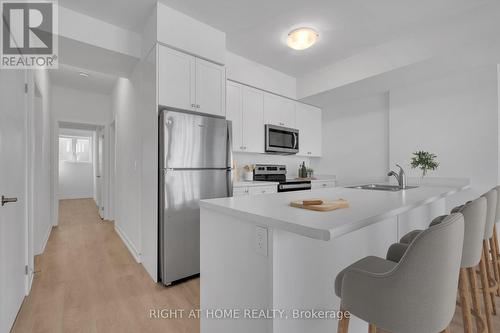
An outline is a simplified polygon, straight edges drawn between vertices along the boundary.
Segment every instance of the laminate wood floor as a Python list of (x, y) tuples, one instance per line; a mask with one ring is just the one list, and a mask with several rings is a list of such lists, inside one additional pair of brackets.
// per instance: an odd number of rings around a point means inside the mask
[[(35, 259), (35, 275), (31, 292), (24, 302), (12, 331), (14, 333), (73, 333), (86, 332), (125, 333), (129, 332), (199, 333), (199, 321), (195, 319), (150, 319), (150, 309), (182, 309), (186, 311), (199, 308), (199, 279), (192, 279), (177, 285), (167, 288), (153, 282), (140, 264), (136, 263), (115, 231), (113, 221), (103, 221), (99, 218), (96, 205), (92, 199), (77, 199), (75, 200), (61, 200), (59, 210), (59, 225), (53, 229), (44, 253)], [(452, 332), (463, 332), (460, 310), (458, 307), (451, 326)], [(500, 314), (494, 317), (494, 332), (500, 332)], [(500, 312), (500, 298), (497, 298), (497, 307)]]
[(113, 221), (103, 221), (99, 218), (96, 206), (92, 199), (60, 200), (59, 217), (59, 225), (53, 229), (44, 253), (36, 259), (35, 270), (40, 270), (35, 275), (31, 292), (24, 302), (12, 331), (16, 333), (101, 332), (166, 332), (199, 332), (199, 321), (191, 319), (150, 319), (150, 309), (197, 309), (199, 305), (199, 279), (193, 279), (178, 285), (167, 288), (153, 282), (140, 264), (136, 263), (115, 231)]

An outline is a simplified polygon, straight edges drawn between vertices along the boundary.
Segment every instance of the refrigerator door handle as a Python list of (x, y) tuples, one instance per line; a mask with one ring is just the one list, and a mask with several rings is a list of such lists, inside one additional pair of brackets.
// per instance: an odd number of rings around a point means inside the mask
[(227, 146), (226, 144), (227, 153), (226, 151), (227, 157), (227, 191), (228, 197), (232, 197), (233, 195), (233, 155), (232, 150), (233, 152), (232, 145), (232, 121), (228, 120), (227, 123)]

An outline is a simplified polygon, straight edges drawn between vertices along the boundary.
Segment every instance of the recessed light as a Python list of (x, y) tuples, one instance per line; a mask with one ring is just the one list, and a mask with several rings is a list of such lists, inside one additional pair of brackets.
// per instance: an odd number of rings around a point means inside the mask
[(306, 27), (296, 29), (292, 30), (288, 35), (287, 40), (287, 45), (291, 48), (297, 50), (303, 50), (308, 48), (312, 46), (316, 42), (319, 35), (314, 29)]
[(80, 76), (85, 78), (89, 77), (89, 74), (85, 72), (79, 72), (79, 74)]

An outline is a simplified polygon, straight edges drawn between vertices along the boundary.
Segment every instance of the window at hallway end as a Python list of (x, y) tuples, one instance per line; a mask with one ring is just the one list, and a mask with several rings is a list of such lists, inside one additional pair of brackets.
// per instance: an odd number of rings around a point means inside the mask
[(83, 137), (65, 136), (61, 135), (59, 138), (59, 160), (62, 161), (77, 163), (92, 163), (91, 144), (91, 137)]

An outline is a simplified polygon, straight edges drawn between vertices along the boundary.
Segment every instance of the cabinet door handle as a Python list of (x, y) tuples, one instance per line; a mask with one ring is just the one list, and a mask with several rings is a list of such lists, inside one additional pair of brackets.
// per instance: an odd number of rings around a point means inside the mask
[(8, 203), (14, 203), (18, 201), (19, 200), (15, 197), (11, 198), (8, 198), (3, 195), (1, 197), (1, 206), (3, 206)]
[(200, 106), (201, 105), (196, 105), (196, 109), (197, 107), (199, 110)]

